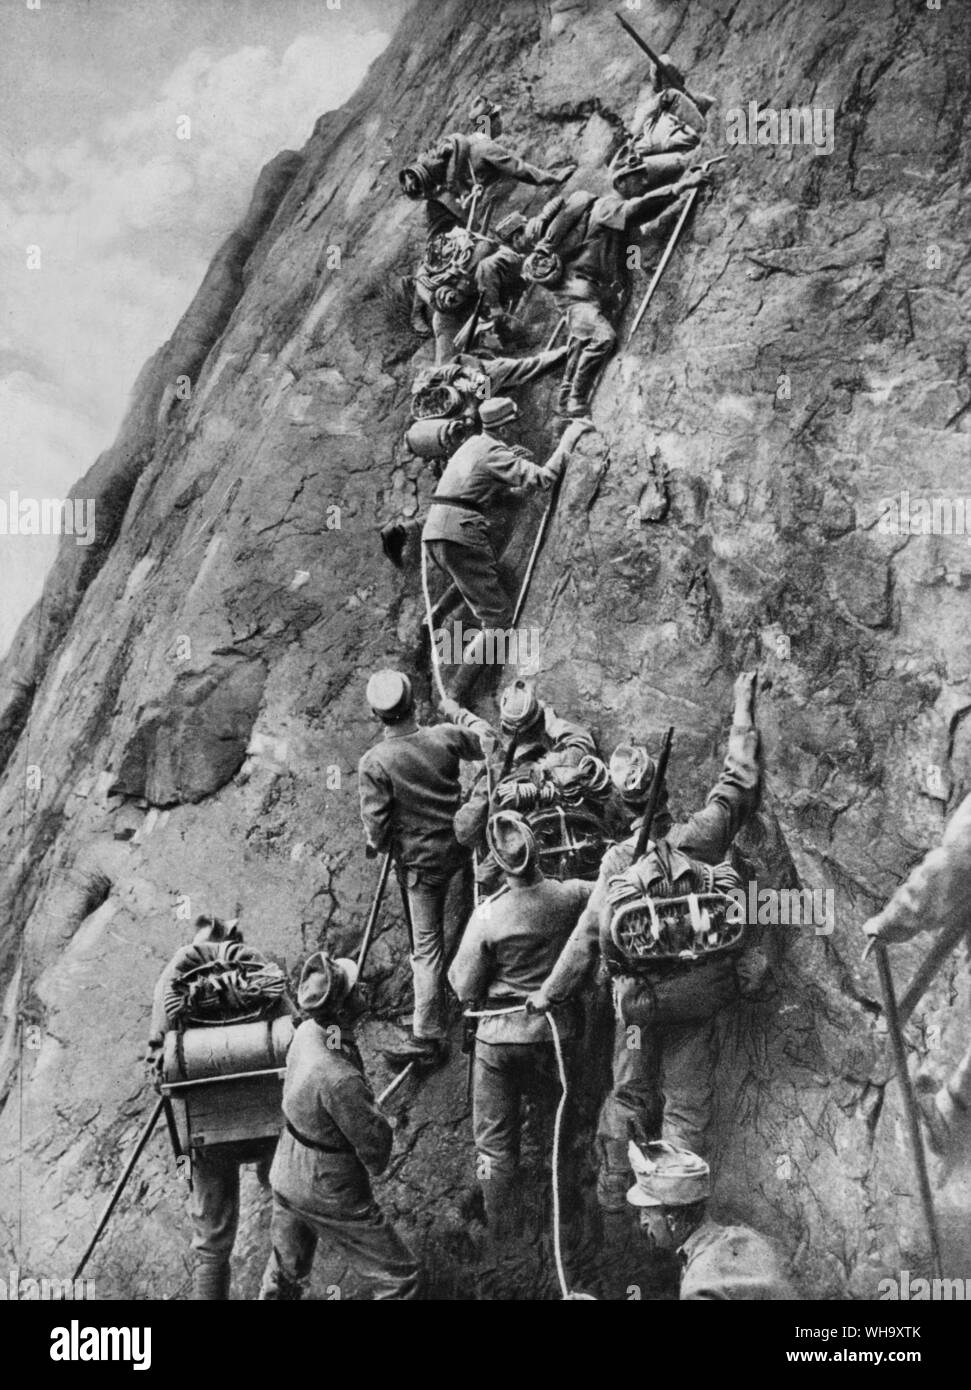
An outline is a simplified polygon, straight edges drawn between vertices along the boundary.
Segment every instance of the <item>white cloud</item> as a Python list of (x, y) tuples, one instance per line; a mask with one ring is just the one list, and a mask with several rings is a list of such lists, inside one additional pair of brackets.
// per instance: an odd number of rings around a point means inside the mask
[[(363, 35), (329, 33), (298, 36), (279, 57), (265, 46), (247, 46), (222, 56), (207, 48), (193, 49), (145, 105), (85, 132), (82, 109), (78, 136), (69, 145), (43, 145), (0, 157), (0, 301), (4, 306), (0, 344), (17, 368), (17, 379), (0, 377), (3, 425), (0, 429), (0, 496), (44, 478), (54, 495), (62, 495), (114, 436), (140, 365), (168, 337), (196, 290), (212, 254), (246, 209), (259, 168), (282, 149), (302, 147), (319, 115), (347, 100), (389, 37), (378, 29)], [(3, 608), (22, 610), (22, 597), (3, 584)], [(27, 269), (27, 246), (40, 247), (41, 269)], [(191, 120), (191, 139), (177, 139), (177, 121), (184, 115)], [(11, 618), (5, 613), (0, 652)], [(23, 363), (37, 363), (33, 375), (24, 372)]]

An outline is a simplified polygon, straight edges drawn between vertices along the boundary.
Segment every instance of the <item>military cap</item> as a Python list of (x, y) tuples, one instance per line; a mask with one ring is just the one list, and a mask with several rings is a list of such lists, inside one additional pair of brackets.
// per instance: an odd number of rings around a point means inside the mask
[(511, 422), (518, 418), (519, 412), (517, 405), (509, 397), (498, 396), (488, 398), (479, 405), (479, 418), (484, 428), (488, 430), (489, 426), (497, 426)]
[(502, 871), (510, 874), (519, 875), (526, 874), (536, 861), (536, 844), (532, 831), (521, 815), (511, 811), (500, 811), (490, 819), (487, 829), (487, 839), (494, 858)]
[(401, 672), (385, 669), (373, 674), (368, 682), (366, 690), (366, 699), (373, 712), (386, 722), (395, 722), (403, 718), (411, 711), (413, 704), (413, 693), (410, 679)]
[(627, 1192), (627, 1200), (632, 1205), (642, 1207), (667, 1206), (685, 1206), (709, 1198), (711, 1189), (709, 1164), (691, 1150), (678, 1147), (666, 1141), (656, 1141), (641, 1145), (631, 1140), (628, 1147), (628, 1155), (637, 1183)]
[(332, 958), (325, 952), (319, 951), (310, 956), (304, 964), (297, 992), (297, 1001), (300, 1008), (307, 1013), (319, 1012), (325, 1009), (336, 1010), (347, 998), (355, 986), (358, 975), (357, 963), (349, 958)]

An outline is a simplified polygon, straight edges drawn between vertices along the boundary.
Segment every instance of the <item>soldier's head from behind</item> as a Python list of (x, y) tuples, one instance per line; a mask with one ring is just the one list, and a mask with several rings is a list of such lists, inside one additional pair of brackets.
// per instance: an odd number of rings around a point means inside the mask
[(489, 398), (482, 402), (479, 408), (479, 416), (483, 431), (494, 437), (504, 439), (510, 428), (518, 418), (519, 413), (517, 405), (509, 397), (498, 396)]
[(220, 944), (232, 942), (239, 943), (244, 939), (237, 919), (220, 919), (212, 915), (200, 915), (196, 920), (194, 926), (195, 930), (193, 940), (195, 944)]
[(494, 859), (509, 884), (536, 882), (542, 876), (539, 869), (536, 842), (529, 825), (519, 813), (512, 811), (500, 811), (489, 819), (487, 830), (487, 840)]
[(413, 715), (414, 697), (410, 679), (403, 673), (388, 668), (377, 672), (369, 679), (366, 691), (366, 698), (373, 715), (386, 725), (394, 725), (407, 721)]
[(358, 976), (357, 962), (349, 958), (334, 958), (324, 951), (318, 951), (311, 955), (304, 964), (297, 992), (297, 1005), (307, 1017), (319, 1023), (324, 1023), (344, 1017), (351, 1009)]
[(704, 1220), (711, 1189), (710, 1168), (706, 1161), (690, 1150), (660, 1140), (642, 1144), (630, 1140), (628, 1154), (636, 1181), (627, 1194), (628, 1203), (638, 1209), (642, 1234), (656, 1253), (677, 1250)]
[(481, 92), (474, 97), (469, 109), (469, 124), (474, 131), (492, 138), (498, 137), (502, 132), (502, 108)]
[[(621, 744), (616, 747), (611, 756), (609, 767), (610, 779), (625, 806), (634, 814), (642, 813), (646, 808), (656, 768), (655, 762), (644, 745), (636, 744)], [(651, 836), (655, 841), (665, 836), (671, 828), (672, 819), (668, 806), (668, 796), (666, 785), (662, 791), (653, 822)]]
[(517, 211), (506, 215), (495, 227), (495, 235), (498, 240), (519, 254), (526, 254), (528, 247), (526, 234), (527, 220), (523, 214)]

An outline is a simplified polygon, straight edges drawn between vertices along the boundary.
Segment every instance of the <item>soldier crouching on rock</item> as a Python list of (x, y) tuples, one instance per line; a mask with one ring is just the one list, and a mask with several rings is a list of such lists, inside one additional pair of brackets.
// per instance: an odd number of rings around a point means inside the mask
[(261, 1301), (296, 1301), (301, 1298), (318, 1241), (343, 1256), (356, 1274), (371, 1287), (375, 1301), (417, 1300), (420, 1274), (414, 1256), (384, 1216), (373, 1195), (368, 1173), (380, 1175), (389, 1163), (393, 1139), (391, 1127), (376, 1106), (351, 1030), (355, 1012), (356, 963), (317, 952), (304, 964), (297, 999), (307, 1019), (298, 1027), (289, 1051), (283, 1096), (284, 1127), (269, 1177), (274, 1196), (271, 1230), (272, 1249), (260, 1290)]

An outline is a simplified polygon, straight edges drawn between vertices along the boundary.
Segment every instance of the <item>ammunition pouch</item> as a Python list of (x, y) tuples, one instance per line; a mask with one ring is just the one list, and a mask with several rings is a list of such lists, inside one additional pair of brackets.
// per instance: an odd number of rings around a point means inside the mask
[(615, 950), (624, 963), (623, 971), (635, 974), (658, 965), (677, 963), (688, 965), (739, 950), (747, 923), (740, 919), (737, 901), (724, 893), (713, 891), (658, 898), (640, 894), (615, 904), (609, 921), (609, 936)]

